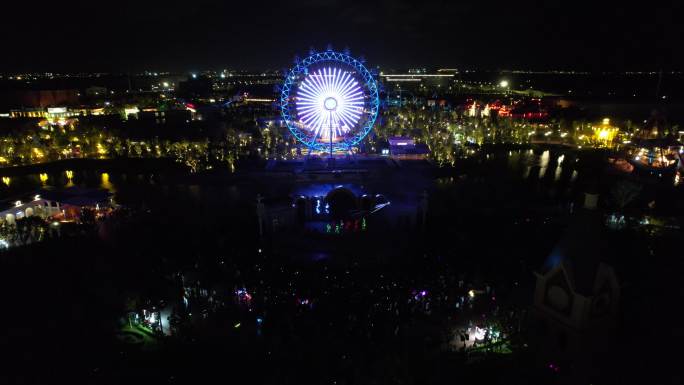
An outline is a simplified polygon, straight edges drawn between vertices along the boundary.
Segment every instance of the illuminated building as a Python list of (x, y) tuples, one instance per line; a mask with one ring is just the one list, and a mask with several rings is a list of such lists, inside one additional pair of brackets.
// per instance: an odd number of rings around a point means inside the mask
[(611, 126), (609, 118), (604, 118), (600, 125), (596, 125), (592, 126), (592, 138), (595, 144), (600, 147), (610, 147), (618, 134), (619, 130), (617, 127)]
[(680, 164), (681, 155), (684, 150), (684, 146), (679, 142), (673, 139), (663, 138), (658, 139), (635, 139), (626, 149), (626, 156), (628, 161), (637, 168), (652, 173), (658, 173), (660, 177), (665, 173), (667, 174), (674, 173)]
[(422, 72), (413, 71), (409, 71), (409, 73), (401, 74), (387, 74), (381, 73), (380, 75), (383, 81), (390, 82), (418, 82), (416, 83), (425, 82), (438, 82), (447, 80), (448, 81), (452, 80), (455, 76), (454, 72), (450, 72), (444, 71), (437, 74), (429, 74)]
[(106, 207), (112, 203), (112, 194), (103, 190), (90, 189), (75, 187), (59, 191), (42, 189), (26, 196), (19, 200), (0, 208), (0, 220), (12, 224), (18, 219), (33, 216), (38, 216), (42, 218), (55, 217), (62, 219), (72, 219), (81, 213), (82, 208), (86, 207), (95, 208), (102, 208)]
[(429, 154), (429, 149), (425, 144), (419, 143), (417, 145), (413, 139), (405, 137), (391, 137), (389, 140), (389, 154), (393, 157), (401, 159), (425, 159)]
[(9, 117), (14, 118), (40, 118), (45, 119), (52, 124), (57, 124), (73, 117), (93, 115), (104, 115), (104, 108), (100, 107), (85, 108), (83, 107), (78, 108), (56, 107), (48, 107), (46, 108), (27, 108), (10, 110)]
[(663, 135), (662, 123), (656, 119), (652, 119), (627, 143), (622, 154), (628, 162), (634, 166), (634, 171), (645, 174), (646, 176), (663, 177), (673, 177), (677, 170), (682, 164), (681, 156), (684, 152), (684, 145), (675, 139), (674, 135)]
[(548, 118), (548, 112), (542, 105), (541, 99), (533, 98), (527, 101), (516, 103), (515, 104), (510, 111), (509, 116), (516, 119), (535, 120), (542, 120)]
[(124, 108), (124, 116), (126, 119), (133, 118), (138, 118), (138, 115), (140, 111), (138, 107), (136, 106), (132, 106), (134, 107), (128, 107)]

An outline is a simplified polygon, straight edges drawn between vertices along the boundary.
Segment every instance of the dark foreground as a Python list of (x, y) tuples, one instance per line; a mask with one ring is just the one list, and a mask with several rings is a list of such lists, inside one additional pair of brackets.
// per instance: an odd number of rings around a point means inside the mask
[[(202, 383), (217, 382), (271, 384), (425, 384), (469, 383), (522, 384), (571, 383), (575, 374), (571, 365), (549, 371), (547, 357), (540, 356), (533, 343), (538, 330), (528, 321), (535, 275), (568, 224), (568, 204), (581, 202), (582, 181), (575, 187), (556, 187), (552, 194), (543, 186), (509, 180), (505, 183), (484, 174), (484, 179), (468, 178), (449, 188), (432, 191), (427, 228), (379, 229), (370, 222), (368, 234), (323, 239), (344, 252), (327, 258), (315, 258), (316, 250), (298, 250), (311, 258), (292, 258), (275, 238), (258, 239), (251, 197), (215, 208), (215, 203), (179, 195), (171, 207), (167, 201), (154, 202), (155, 186), (129, 195), (146, 201), (144, 205), (130, 204), (132, 213), (95, 229), (83, 228), (69, 237), (3, 252), (0, 263), (5, 291), (2, 344), (5, 353), (0, 383)], [(682, 269), (681, 230), (635, 225), (607, 233), (612, 249), (606, 252), (618, 272), (623, 292), (615, 340), (605, 340), (607, 355), (592, 360), (595, 370), (588, 377), (595, 384), (644, 383), (679, 383), (682, 377), (675, 373), (675, 350), (682, 338), (676, 315), (682, 294), (675, 284)], [(171, 337), (151, 334), (133, 342), (125, 336), (129, 311), (159, 305), (178, 309)], [(505, 343), (463, 352), (451, 343), (467, 323), (492, 323), (507, 334)], [(301, 239), (294, 244), (305, 249), (307, 238), (295, 228), (280, 236)], [(401, 247), (382, 254), (383, 245), (401, 240)], [(637, 219), (646, 203), (637, 201), (630, 210)], [(207, 294), (188, 292), (189, 288), (210, 288)], [(467, 293), (473, 289), (479, 291), (472, 301)], [(235, 293), (243, 289), (249, 292), (249, 298)], [(189, 300), (187, 307), (181, 304), (185, 292)], [(598, 209), (609, 212), (609, 202)]]

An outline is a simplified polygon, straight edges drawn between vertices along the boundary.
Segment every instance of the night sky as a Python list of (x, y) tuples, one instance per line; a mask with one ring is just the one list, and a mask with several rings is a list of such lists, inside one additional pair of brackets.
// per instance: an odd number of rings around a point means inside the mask
[(0, 45), (3, 49), (0, 71), (51, 71), (55, 72), (168, 70), (177, 71), (229, 68), (258, 70), (287, 68), (295, 55), (305, 56), (311, 46), (322, 50), (329, 44), (338, 49), (350, 48), (352, 54), (363, 56), (371, 63), (385, 68), (446, 67), (481, 69), (524, 69), (633, 70), (684, 70), (683, 26), (684, 6), (675, 1), (650, 1), (634, 6), (625, 1), (610, 5), (603, 1), (512, 1), (501, 3), (493, 1), (403, 0), (364, 1), (355, 0), (241, 1), (113, 1), (83, 1), (21, 2), (4, 6), (0, 27)]

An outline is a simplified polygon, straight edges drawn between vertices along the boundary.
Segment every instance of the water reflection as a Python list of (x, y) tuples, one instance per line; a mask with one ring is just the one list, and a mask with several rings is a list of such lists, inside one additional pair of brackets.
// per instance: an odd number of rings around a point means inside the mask
[(523, 174), (523, 179), (528, 179), (531, 172), (532, 166), (528, 166), (530, 165), (526, 166), (525, 170)]
[[(500, 169), (501, 172), (508, 175), (517, 176), (525, 180), (534, 177), (534, 179), (545, 180), (550, 167), (554, 167), (553, 183), (574, 182), (578, 176), (577, 172), (574, 168), (574, 162), (566, 162), (566, 157), (571, 155), (563, 153), (558, 153), (564, 150), (545, 150), (540, 153), (535, 153), (533, 149), (525, 150), (508, 150), (504, 152), (494, 152), (485, 154), (483, 161), (484, 165), (492, 166), (492, 169)], [(503, 158), (507, 161), (502, 162)]]
[(540, 164), (539, 179), (541, 179), (545, 176), (548, 166), (550, 153), (549, 150), (545, 150), (542, 155), (540, 160)]
[(115, 191), (112, 184), (109, 179), (109, 175), (106, 171), (101, 174), (101, 179), (100, 188), (108, 190), (111, 192)]
[(562, 163), (564, 159), (565, 155), (560, 155), (557, 160), (557, 164), (554, 177), (554, 181), (558, 182), (560, 180), (562, 173), (563, 169), (562, 168)]
[(72, 170), (66, 170), (65, 173), (66, 176), (68, 181), (67, 182), (65, 187), (72, 187), (74, 186), (73, 179), (73, 175), (74, 175)]
[(558, 182), (561, 178), (562, 174), (562, 168), (559, 163), (556, 168), (555, 171), (554, 177), (554, 181)]
[[(155, 193), (172, 195), (179, 193), (195, 200), (203, 200), (209, 189), (205, 184), (189, 186), (184, 181), (177, 186), (175, 179), (164, 173), (112, 171), (108, 170), (69, 170), (63, 169), (52, 172), (37, 173), (23, 176), (3, 177), (0, 186), (0, 195), (7, 197), (27, 193), (43, 187), (61, 188), (75, 186), (104, 189), (128, 199), (138, 194), (141, 188), (156, 188)], [(501, 179), (524, 180), (537, 184), (542, 184), (549, 188), (565, 188), (567, 184), (575, 182), (579, 176), (575, 168), (574, 156), (561, 150), (547, 150), (535, 153), (532, 149), (516, 150), (507, 150), (501, 151), (492, 151), (487, 154), (482, 154), (481, 163), (460, 163), (466, 167), (474, 168), (458, 170), (472, 177), (482, 175), (494, 181)], [(230, 195), (236, 197), (245, 196), (245, 186), (239, 186), (230, 191)], [(442, 185), (457, 184), (462, 178), (444, 178)], [(554, 178), (545, 177), (549, 167), (554, 167)], [(229, 194), (226, 190), (220, 194)], [(179, 192), (173, 189), (182, 188)]]

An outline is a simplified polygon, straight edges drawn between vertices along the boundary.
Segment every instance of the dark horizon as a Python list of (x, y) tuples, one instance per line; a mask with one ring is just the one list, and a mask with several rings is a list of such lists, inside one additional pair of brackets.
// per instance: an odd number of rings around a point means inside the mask
[(364, 57), (371, 65), (385, 68), (456, 67), (498, 71), (505, 69), (603, 71), (670, 71), (682, 69), (682, 25), (675, 19), (682, 6), (671, 0), (641, 8), (625, 4), (523, 4), (499, 5), (455, 4), (439, 0), (430, 0), (417, 4), (404, 0), (366, 3), (359, 1), (306, 1), (264, 4), (260, 3), (217, 4), (203, 0), (180, 4), (167, 4), (154, 0), (143, 4), (127, 1), (112, 4), (73, 1), (66, 5), (35, 4), (37, 9), (49, 9), (49, 19), (39, 19), (13, 3), (6, 12), (9, 16), (0, 27), (0, 43), (9, 53), (0, 64), (1, 72), (85, 72), (198, 71), (210, 68), (232, 68), (248, 70), (278, 70), (289, 67), (295, 56), (305, 57), (310, 48), (323, 51), (329, 45), (338, 50), (349, 48), (354, 55)]

